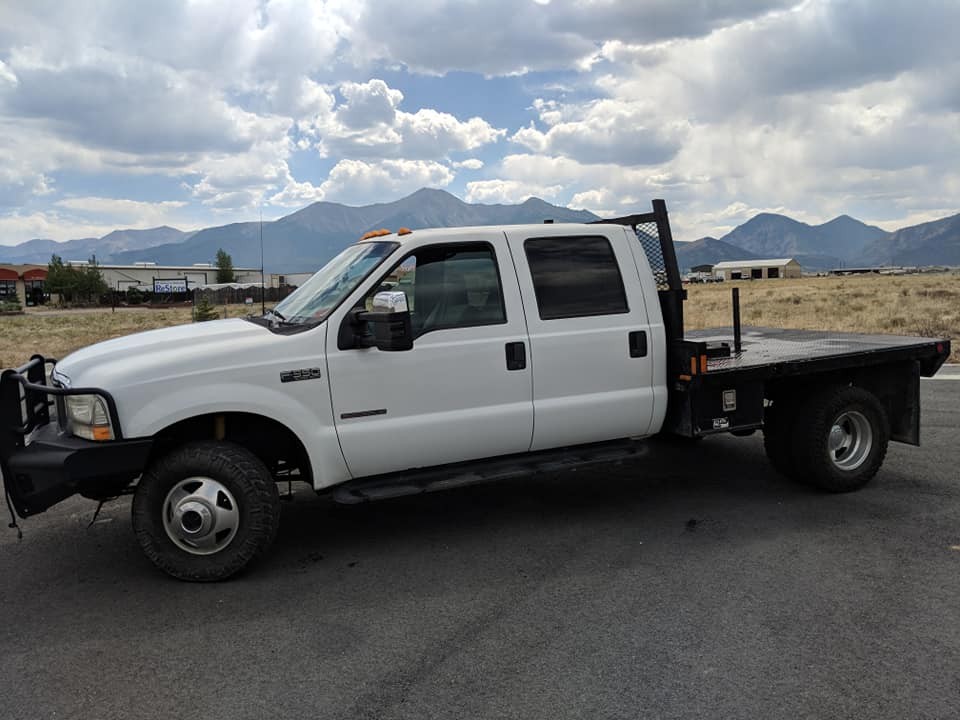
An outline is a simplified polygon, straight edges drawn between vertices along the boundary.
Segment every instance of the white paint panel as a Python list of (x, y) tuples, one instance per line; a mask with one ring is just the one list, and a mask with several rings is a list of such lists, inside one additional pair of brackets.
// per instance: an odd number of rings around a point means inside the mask
[[(618, 226), (600, 226), (576, 233), (607, 237), (620, 268), (630, 312), (599, 316), (541, 320), (524, 248), (526, 239), (572, 235), (569, 228), (545, 226), (507, 231), (515, 260), (530, 334), (531, 356), (534, 378), (534, 437), (531, 449), (538, 450), (567, 445), (646, 435), (650, 431), (655, 399), (653, 385), (652, 340), (642, 285), (623, 230)], [(648, 333), (648, 352), (646, 357), (630, 358), (628, 333), (639, 329)]]
[(652, 435), (660, 431), (667, 412), (669, 397), (667, 385), (667, 343), (666, 332), (657, 289), (647, 257), (642, 245), (630, 228), (624, 227), (624, 235), (634, 260), (637, 279), (643, 291), (643, 295), (649, 327), (648, 338), (648, 354), (651, 364), (651, 379), (653, 398), (653, 405), (650, 425), (647, 432)]
[(101, 387), (110, 391), (116, 400), (122, 429), (126, 437), (150, 437), (171, 424), (194, 416), (217, 412), (246, 412), (264, 415), (288, 427), (302, 441), (310, 460), (316, 488), (337, 484), (350, 478), (339, 447), (330, 406), (326, 374), (310, 381), (282, 383), (280, 377), (283, 371), (324, 366), (323, 353), (327, 328), (326, 324), (296, 335), (281, 335), (244, 320), (232, 319), (182, 325), (135, 334), (99, 343), (73, 353), (58, 363), (58, 370), (70, 378), (74, 387)]
[[(530, 361), (525, 370), (506, 370), (506, 343), (528, 342), (518, 286), (503, 232), (480, 231), (466, 238), (461, 230), (454, 240), (458, 243), (480, 240), (493, 244), (499, 266), (508, 323), (432, 331), (416, 339), (412, 351), (382, 352), (375, 348), (338, 350), (336, 340), (338, 327), (349, 307), (363, 297), (363, 289), (334, 315), (328, 339), (327, 354), (333, 411), (341, 447), (352, 476), (358, 477), (526, 451), (530, 448), (533, 421)], [(416, 239), (382, 267), (386, 270), (418, 247)], [(343, 419), (343, 414), (386, 410), (381, 414)], [(443, 240), (431, 236), (429, 245), (440, 244)], [(374, 278), (363, 285), (373, 287)]]

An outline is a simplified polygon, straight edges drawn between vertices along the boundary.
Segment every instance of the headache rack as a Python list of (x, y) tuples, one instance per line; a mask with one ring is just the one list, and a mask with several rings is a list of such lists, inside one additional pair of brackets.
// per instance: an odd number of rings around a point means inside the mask
[(683, 307), (688, 292), (683, 288), (665, 201), (661, 199), (653, 199), (651, 212), (595, 221), (595, 224), (617, 224), (630, 227), (636, 235), (646, 256), (656, 283), (668, 344), (668, 369), (671, 377), (702, 374), (707, 371), (708, 360), (717, 358), (730, 357), (732, 348), (738, 355), (741, 351), (738, 289), (733, 290), (733, 343), (725, 341), (703, 341), (685, 338)]
[(591, 224), (617, 224), (630, 227), (636, 235), (644, 251), (656, 282), (661, 307), (668, 339), (673, 341), (684, 337), (683, 303), (686, 298), (686, 290), (683, 290), (665, 200), (655, 198), (652, 202), (653, 212), (638, 214), (596, 221)]

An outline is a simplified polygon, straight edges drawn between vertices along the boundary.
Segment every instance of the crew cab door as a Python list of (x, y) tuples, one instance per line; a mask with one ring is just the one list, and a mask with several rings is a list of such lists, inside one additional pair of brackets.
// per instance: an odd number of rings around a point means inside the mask
[[(526, 451), (530, 448), (533, 425), (531, 370), (528, 361), (528, 341), (517, 279), (504, 233), (492, 231), (451, 231), (449, 240), (432, 238), (427, 244), (408, 240), (402, 255), (352, 303), (335, 314), (328, 333), (327, 356), (334, 417), (343, 454), (352, 475), (358, 477)], [(380, 288), (405, 291), (415, 336), (412, 350), (387, 352), (372, 348), (341, 348), (337, 337), (350, 309), (365, 304)]]
[(595, 231), (572, 233), (561, 226), (545, 227), (513, 230), (506, 232), (516, 264), (530, 337), (534, 384), (535, 429), (532, 450), (648, 434), (654, 407), (653, 372), (653, 340), (640, 278), (623, 228), (599, 225)]

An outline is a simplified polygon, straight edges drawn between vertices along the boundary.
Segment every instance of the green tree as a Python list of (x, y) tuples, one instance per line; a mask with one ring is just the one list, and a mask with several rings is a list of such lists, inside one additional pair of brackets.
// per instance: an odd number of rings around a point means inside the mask
[(233, 268), (232, 257), (224, 249), (219, 248), (216, 255), (217, 279), (217, 283), (230, 283), (235, 281), (235, 276)]
[(54, 253), (48, 266), (48, 274), (46, 280), (46, 287), (49, 292), (59, 294), (62, 302), (94, 302), (109, 291), (109, 287), (105, 281), (94, 256), (87, 265), (78, 267), (64, 264), (61, 257)]

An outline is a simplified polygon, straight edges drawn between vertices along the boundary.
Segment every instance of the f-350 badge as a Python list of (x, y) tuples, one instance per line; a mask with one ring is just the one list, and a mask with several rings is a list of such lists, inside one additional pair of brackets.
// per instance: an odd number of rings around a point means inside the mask
[(308, 368), (285, 371), (281, 371), (280, 378), (282, 383), (306, 380), (318, 379), (322, 377), (322, 373), (320, 368)]

